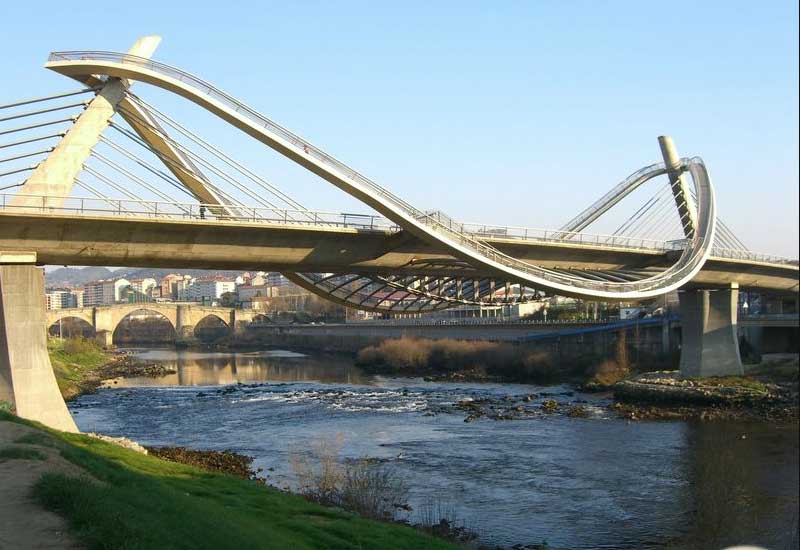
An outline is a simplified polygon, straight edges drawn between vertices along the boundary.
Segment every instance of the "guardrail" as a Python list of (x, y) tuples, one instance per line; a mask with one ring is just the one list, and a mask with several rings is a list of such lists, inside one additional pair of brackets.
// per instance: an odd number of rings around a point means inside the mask
[(718, 247), (712, 248), (712, 256), (716, 258), (736, 259), (745, 261), (769, 263), (776, 264), (782, 264), (796, 266), (800, 265), (800, 261), (779, 256), (752, 252), (747, 250), (741, 250)]
[[(318, 226), (327, 226), (388, 231), (400, 231), (401, 227), (382, 216), (372, 215), (229, 205), (223, 214), (219, 205), (111, 198), (35, 195), (25, 195), (26, 200), (21, 204), (15, 204), (13, 198), (19, 196), (12, 193), (0, 194), (0, 209), (7, 211), (34, 212), (48, 214), (114, 216), (187, 220), (206, 220), (224, 222), (246, 222), (287, 225)], [(683, 241), (663, 241), (597, 234), (566, 233), (562, 231), (508, 226), (497, 226), (465, 223), (460, 225), (464, 231), (477, 238), (499, 238), (541, 242), (564, 243), (646, 250), (667, 251), (680, 249)]]
[[(204, 95), (228, 111), (247, 119), (252, 128), (264, 128), (264, 135), (303, 156), (321, 168), (331, 173), (347, 187), (352, 187), (370, 196), (398, 217), (406, 219), (421, 229), (426, 226), (425, 232), (437, 237), (445, 245), (458, 251), (467, 252), (476, 260), (533, 283), (595, 296), (649, 296), (682, 283), (700, 267), (711, 251), (715, 219), (713, 191), (702, 162), (699, 158), (682, 160), (682, 169), (690, 172), (697, 189), (699, 214), (697, 237), (685, 248), (675, 264), (659, 275), (638, 281), (618, 282), (599, 281), (536, 266), (506, 255), (487, 243), (478, 235), (457, 229), (449, 218), (441, 220), (416, 208), (355, 170), (202, 79), (174, 67), (148, 59), (116, 52), (100, 51), (53, 52), (48, 61), (55, 69), (59, 62), (93, 63), (104, 64), (112, 63), (136, 67), (184, 84), (196, 96)], [(663, 164), (655, 164), (637, 171), (626, 179), (623, 184), (637, 184), (667, 172)], [(604, 246), (600, 241), (592, 244)]]
[[(108, 198), (40, 195), (25, 195), (26, 201), (22, 204), (14, 204), (15, 193), (0, 193), (0, 210), (74, 216), (117, 216), (137, 218), (259, 223), (275, 225), (293, 225), (313, 227), (334, 227), (397, 232), (401, 227), (382, 216), (377, 215), (269, 208), (232, 205), (225, 214), (219, 214), (219, 205), (207, 204)], [(666, 252), (682, 250), (686, 240), (663, 241), (612, 235), (570, 232), (559, 230), (450, 221), (462, 231), (478, 239), (506, 239), (533, 242), (563, 243), (589, 246)], [(713, 247), (712, 257), (798, 266), (798, 260), (741, 250)], [(62, 203), (54, 207), (53, 202)]]
[(381, 216), (374, 215), (268, 208), (264, 207), (232, 206), (224, 213), (220, 213), (220, 206), (212, 204), (186, 203), (129, 199), (82, 197), (62, 197), (38, 195), (25, 195), (25, 201), (21, 204), (14, 204), (13, 198), (19, 196), (14, 194), (0, 194), (0, 209), (11, 212), (82, 216), (114, 216), (159, 219), (194, 220), (229, 222), (249, 222), (279, 225), (296, 225), (318, 227), (325, 226), (385, 231), (399, 231), (400, 227)]
[[(673, 266), (657, 276), (635, 281), (616, 282), (602, 281), (548, 269), (525, 262), (503, 253), (474, 235), (457, 230), (418, 209), (327, 153), (200, 78), (174, 67), (148, 59), (123, 53), (103, 51), (52, 52), (47, 65), (57, 70), (58, 63), (120, 64), (156, 75), (164, 82), (168, 79), (181, 84), (196, 97), (204, 97), (231, 114), (247, 120), (246, 125), (254, 129), (263, 128), (262, 135), (272, 142), (292, 151), (335, 177), (341, 187), (352, 194), (364, 194), (387, 211), (423, 231), (457, 253), (466, 253), (474, 260), (516, 278), (521, 278), (531, 284), (599, 297), (608, 296), (646, 297), (677, 286), (686, 281), (704, 262), (710, 249), (715, 217), (712, 188), (700, 159), (685, 160), (683, 168), (690, 171), (697, 187), (699, 224), (698, 235)], [(665, 173), (667, 169), (659, 164), (643, 168), (627, 178), (626, 182), (642, 182)]]

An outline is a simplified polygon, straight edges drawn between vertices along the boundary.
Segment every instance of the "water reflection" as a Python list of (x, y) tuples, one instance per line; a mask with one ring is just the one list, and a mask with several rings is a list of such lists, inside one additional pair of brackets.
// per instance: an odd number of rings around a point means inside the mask
[(797, 425), (784, 425), (708, 422), (692, 423), (686, 433), (686, 450), (683, 467), (688, 481), (682, 505), (687, 517), (689, 532), (671, 548), (689, 550), (726, 547), (738, 544), (751, 544), (773, 549), (798, 548), (798, 487), (800, 483), (798, 468), (800, 439)]
[(372, 385), (372, 378), (353, 365), (351, 361), (337, 356), (314, 356), (283, 350), (275, 350), (235, 353), (203, 352), (169, 349), (151, 349), (143, 350), (131, 349), (139, 359), (149, 362), (157, 362), (177, 372), (157, 378), (141, 377), (112, 379), (107, 385), (115, 387), (152, 386), (199, 386), (262, 382), (318, 382), (326, 384), (343, 384)]

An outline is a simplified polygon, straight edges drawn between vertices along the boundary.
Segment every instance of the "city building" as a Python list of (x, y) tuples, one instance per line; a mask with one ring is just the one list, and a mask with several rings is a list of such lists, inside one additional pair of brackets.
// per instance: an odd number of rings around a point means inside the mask
[(138, 302), (153, 301), (152, 290), (158, 286), (159, 286), (154, 278), (139, 278), (130, 280), (130, 290), (128, 294), (128, 302)]
[(107, 305), (116, 303), (124, 300), (125, 294), (125, 290), (132, 284), (127, 279), (121, 278), (113, 279), (100, 280), (87, 283), (84, 287), (84, 306), (90, 306)]
[(220, 299), (222, 295), (229, 292), (233, 294), (236, 290), (235, 282), (217, 277), (210, 277), (212, 278), (195, 279), (191, 284), (186, 287), (186, 298), (190, 301), (205, 303), (214, 303)]
[(284, 288), (288, 287), (293, 286), (293, 283), (281, 273), (277, 272), (271, 272), (266, 274), (266, 279), (264, 283), (268, 286), (279, 288)]
[(161, 279), (159, 283), (160, 289), (160, 297), (165, 300), (180, 300), (183, 293), (185, 299), (185, 291), (193, 279), (191, 276), (178, 274), (168, 274)]
[(55, 310), (69, 308), (74, 308), (83, 307), (83, 290), (79, 289), (51, 289), (46, 291), (46, 306), (48, 310)]
[(272, 289), (274, 288), (263, 284), (259, 285), (249, 285), (248, 284), (237, 286), (236, 291), (240, 302), (245, 302), (250, 301), (255, 297), (272, 297)]

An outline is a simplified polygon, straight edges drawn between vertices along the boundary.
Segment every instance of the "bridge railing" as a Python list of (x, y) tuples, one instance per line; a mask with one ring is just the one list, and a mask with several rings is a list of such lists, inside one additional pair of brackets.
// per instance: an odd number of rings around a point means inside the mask
[[(624, 287), (626, 291), (645, 292), (684, 280), (702, 259), (712, 243), (704, 237), (692, 254), (682, 254), (675, 265), (657, 278), (622, 283), (590, 280), (529, 264), (504, 254), (473, 233), (455, 227), (450, 219), (442, 220), (428, 212), (421, 211), (388, 190), (302, 138), (202, 79), (174, 67), (149, 59), (116, 52), (99, 51), (52, 52), (49, 61), (54, 62), (83, 60), (118, 63), (140, 67), (187, 84), (232, 111), (246, 118), (255, 125), (261, 127), (313, 161), (320, 167), (328, 167), (341, 178), (352, 181), (385, 204), (394, 212), (415, 220), (459, 246), (469, 249), (481, 259), (550, 283), (600, 292), (618, 292)], [(684, 167), (690, 171), (693, 179), (700, 178), (703, 189), (703, 204), (712, 204), (705, 233), (710, 235), (715, 217), (711, 187), (701, 161), (697, 159), (684, 159)], [(667, 172), (663, 165), (655, 164), (641, 169), (627, 178), (621, 185), (628, 185), (647, 180)], [(666, 246), (664, 250), (675, 250)]]
[[(619, 293), (622, 287), (627, 292), (651, 292), (669, 282), (679, 281), (688, 276), (701, 257), (699, 253), (685, 254), (657, 280), (647, 280), (622, 282), (598, 281), (537, 266), (505, 254), (476, 236), (459, 230), (418, 209), (380, 185), (297, 135), (207, 82), (187, 72), (153, 60), (116, 52), (99, 51), (52, 52), (48, 62), (79, 61), (115, 63), (138, 67), (181, 82), (225, 107), (229, 111), (248, 119), (251, 125), (262, 128), (296, 153), (302, 155), (350, 186), (356, 187), (399, 217), (410, 221), (419, 228), (445, 242), (448, 246), (465, 251), (476, 260), (500, 267), (501, 271), (521, 273), (525, 279), (590, 292)], [(664, 168), (654, 164), (629, 176), (628, 180), (646, 180), (666, 172)], [(705, 250), (711, 243), (702, 243), (698, 250)]]
[[(220, 214), (218, 205), (144, 200), (90, 197), (62, 197), (39, 195), (25, 195), (29, 200), (22, 205), (14, 205), (12, 199), (15, 194), (0, 194), (0, 209), (11, 212), (82, 216), (114, 216), (161, 219), (223, 221), (232, 222), (255, 222), (279, 225), (328, 226), (348, 228), (399, 231), (400, 227), (381, 216), (375, 215), (283, 209), (260, 207), (236, 206), (235, 212)], [(63, 203), (58, 206), (53, 206), (53, 199), (59, 199)], [(39, 204), (31, 204), (36, 198)]]
[[(244, 222), (289, 225), (315, 226), (332, 226), (349, 228), (400, 231), (400, 227), (384, 217), (377, 215), (253, 207), (239, 205), (222, 214), (217, 204), (208, 204), (109, 198), (41, 195), (26, 195), (29, 199), (38, 199), (36, 204), (29, 200), (23, 205), (14, 205), (12, 199), (15, 194), (0, 194), (0, 209), (6, 211), (33, 212), (57, 215), (116, 216), (157, 219), (200, 220), (227, 222)], [(499, 238), (541, 242), (567, 242), (575, 244), (616, 247), (632, 249), (665, 251), (679, 249), (681, 243), (597, 234), (566, 233), (558, 230), (452, 222), (459, 230), (482, 239)], [(53, 206), (54, 198), (63, 202), (60, 206)]]
[(479, 238), (488, 238), (541, 241), (582, 245), (586, 244), (600, 246), (642, 249), (650, 249), (659, 251), (678, 250), (682, 249), (686, 244), (685, 240), (668, 241), (654, 239), (636, 238), (617, 235), (595, 234), (516, 226), (491, 225), (475, 223), (458, 223), (458, 229)]
[[(217, 205), (207, 204), (92, 197), (60, 197), (48, 195), (27, 195), (31, 199), (38, 199), (39, 204), (32, 204), (30, 199), (23, 205), (13, 205), (14, 193), (1, 193), (0, 198), (0, 210), (11, 212), (32, 212), (55, 215), (116, 216), (158, 219), (199, 220), (260, 223), (278, 225), (294, 225), (318, 227), (335, 227), (398, 232), (401, 228), (383, 216), (363, 214), (237, 206), (232, 213), (216, 214), (219, 210)], [(560, 243), (598, 247), (607, 247), (664, 252), (681, 250), (685, 245), (685, 240), (664, 241), (611, 235), (571, 232), (550, 229), (457, 222), (447, 218), (455, 231), (466, 233), (481, 239), (510, 239), (524, 241)], [(741, 250), (713, 247), (712, 257), (797, 266), (799, 261), (783, 257)], [(53, 199), (61, 199), (62, 206), (51, 206)], [(437, 216), (429, 212), (427, 216)]]
[(712, 251), (712, 256), (718, 258), (735, 259), (752, 262), (760, 262), (774, 264), (782, 264), (794, 266), (800, 265), (800, 262), (796, 259), (792, 259), (780, 256), (758, 253), (745, 250), (732, 249), (719, 247), (714, 247)]

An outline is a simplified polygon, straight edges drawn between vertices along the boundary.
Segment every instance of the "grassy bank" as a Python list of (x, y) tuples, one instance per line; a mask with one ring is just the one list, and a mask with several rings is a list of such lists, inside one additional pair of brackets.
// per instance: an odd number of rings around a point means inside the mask
[(36, 432), (19, 439), (15, 446), (33, 450), (55, 448), (61, 457), (82, 471), (82, 476), (55, 472), (45, 474), (34, 486), (34, 497), (44, 507), (66, 518), (71, 532), (88, 548), (143, 549), (230, 549), (253, 548), (334, 549), (447, 549), (456, 547), (404, 526), (368, 520), (336, 509), (326, 508), (303, 499), (253, 482), (203, 471), (190, 466), (165, 461), (82, 435), (57, 432), (23, 421), (7, 413), (0, 412), (0, 422), (18, 422), (35, 427)]
[(82, 392), (87, 380), (93, 376), (95, 372), (110, 361), (113, 356), (103, 350), (93, 341), (80, 338), (72, 338), (68, 339), (48, 339), (48, 351), (55, 376), (63, 397), (68, 400), (74, 398)]

